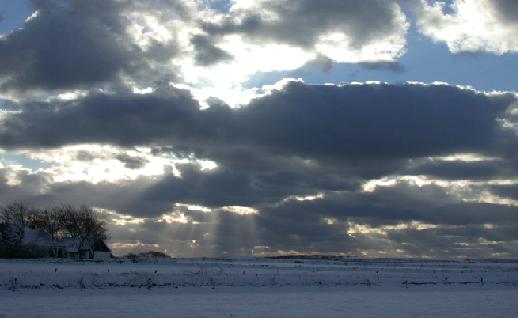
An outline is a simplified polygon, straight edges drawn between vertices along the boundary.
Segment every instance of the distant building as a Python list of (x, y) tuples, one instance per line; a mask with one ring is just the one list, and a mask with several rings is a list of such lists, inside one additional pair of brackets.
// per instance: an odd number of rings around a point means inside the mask
[(112, 256), (111, 252), (105, 242), (101, 240), (91, 243), (87, 241), (80, 248), (80, 240), (70, 238), (58, 239), (54, 239), (48, 234), (41, 230), (38, 229), (24, 228), (24, 236), (22, 240), (22, 244), (35, 246), (42, 250), (46, 257), (78, 259), (91, 259), (102, 260), (111, 258)]
[(96, 260), (104, 260), (112, 258), (112, 254), (110, 249), (105, 242), (101, 240), (97, 240), (92, 246), (93, 255), (93, 259)]

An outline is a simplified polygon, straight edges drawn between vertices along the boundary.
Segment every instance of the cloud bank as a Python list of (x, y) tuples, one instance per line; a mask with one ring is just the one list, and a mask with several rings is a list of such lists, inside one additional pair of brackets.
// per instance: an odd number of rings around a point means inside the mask
[[(15, 151), (32, 148), (32, 159), (52, 160), (36, 153), (72, 146), (67, 158), (87, 165), (35, 171), (4, 166), (1, 202), (14, 198), (39, 205), (66, 199), (72, 202), (89, 204), (113, 212), (108, 220), (116, 234), (127, 238), (127, 244), (146, 236), (146, 242), (197, 255), (225, 253), (235, 254), (284, 251), (368, 253), (379, 256), (416, 255), (445, 256), (513, 255), (516, 237), (513, 231), (518, 225), (515, 211), (516, 197), (511, 193), (517, 178), (516, 131), (502, 122), (513, 121), (514, 94), (486, 93), (445, 85), (403, 84), (309, 85), (299, 82), (289, 82), (241, 108), (232, 108), (217, 101), (204, 110), (187, 91), (171, 88), (148, 94), (97, 94), (75, 100), (18, 104), (3, 118), (0, 139), (1, 147)], [(59, 176), (89, 166), (105, 166), (103, 162), (126, 169), (123, 178), (96, 180)], [(95, 145), (82, 149), (81, 144), (107, 143), (120, 150), (104, 148), (102, 158)], [(253, 237), (241, 232), (246, 241), (235, 242), (239, 227), (253, 229)], [(145, 169), (150, 161), (161, 162), (157, 173)], [(133, 228), (133, 235), (118, 233), (126, 227)], [(179, 232), (171, 238), (166, 235), (174, 230)], [(203, 159), (215, 163), (204, 167)], [(480, 240), (491, 243), (480, 245)]]

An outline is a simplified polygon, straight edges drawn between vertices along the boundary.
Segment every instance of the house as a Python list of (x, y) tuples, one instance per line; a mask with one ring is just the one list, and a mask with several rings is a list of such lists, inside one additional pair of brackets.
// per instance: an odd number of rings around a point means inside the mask
[(24, 228), (25, 233), (21, 244), (28, 245), (33, 245), (39, 247), (44, 253), (46, 257), (66, 258), (75, 259), (96, 259), (101, 260), (108, 259), (112, 257), (110, 250), (104, 241), (100, 240), (95, 241), (93, 244), (87, 241), (82, 244), (79, 240), (70, 238), (54, 239), (47, 233), (38, 229)]
[(112, 258), (111, 250), (109, 248), (106, 243), (102, 240), (96, 240), (92, 246), (93, 254), (93, 259), (96, 260), (104, 260)]

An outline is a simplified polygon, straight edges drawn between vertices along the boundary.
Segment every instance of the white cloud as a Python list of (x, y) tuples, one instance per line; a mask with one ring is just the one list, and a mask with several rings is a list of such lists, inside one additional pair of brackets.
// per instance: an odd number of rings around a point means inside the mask
[(176, 165), (195, 161), (203, 171), (216, 168), (217, 164), (212, 161), (204, 160), (178, 158), (170, 154), (153, 154), (150, 147), (138, 147), (130, 150), (110, 145), (83, 144), (81, 145), (67, 146), (55, 149), (45, 150), (19, 151), (32, 160), (37, 160), (49, 164), (51, 168), (39, 169), (51, 176), (54, 182), (78, 182), (83, 181), (95, 184), (102, 182), (118, 182), (126, 180), (135, 180), (140, 177), (159, 177), (171, 172), (177, 176), (181, 176), (181, 171), (177, 170)]
[(84, 97), (88, 95), (88, 91), (84, 90), (71, 90), (73, 91), (68, 91), (61, 93), (58, 94), (57, 98), (60, 100), (66, 101), (75, 100)]
[(224, 210), (224, 211), (240, 215), (256, 215), (260, 212), (258, 210), (253, 208), (242, 206), (226, 206), (221, 209)]
[(497, 5), (497, 1), (491, 0), (455, 0), (448, 6), (445, 2), (431, 2), (422, 0), (422, 4), (417, 10), (417, 24), (420, 32), (438, 42), (445, 42), (452, 53), (484, 51), (500, 54), (518, 51), (518, 39), (516, 35), (518, 31), (518, 24), (508, 22), (503, 16), (502, 8)]
[[(333, 61), (354, 63), (369, 62), (394, 61), (406, 52), (406, 34), (409, 23), (397, 4), (387, 1), (376, 1), (363, 5), (359, 5), (353, 1), (332, 1), (322, 6), (310, 1), (302, 1), (294, 3), (284, 0), (280, 1), (262, 0), (248, 0), (244, 1), (231, 1), (229, 11), (224, 13), (208, 9), (198, 12), (198, 17), (203, 23), (199, 29), (189, 29), (187, 37), (197, 35), (208, 36), (216, 48), (228, 54), (232, 58), (219, 61), (209, 65), (198, 65), (193, 45), (186, 49), (191, 54), (185, 54), (173, 62), (180, 70), (182, 82), (174, 84), (189, 85), (195, 96), (203, 102), (209, 97), (216, 97), (234, 106), (246, 104), (255, 96), (254, 90), (245, 88), (243, 84), (255, 74), (260, 73), (295, 70), (320, 57), (325, 57)], [(367, 22), (368, 17), (379, 17), (381, 22)], [(258, 26), (249, 26), (256, 18)]]
[(243, 85), (250, 77), (258, 72), (290, 71), (299, 68), (316, 57), (315, 52), (309, 52), (303, 49), (283, 44), (269, 44), (263, 45), (247, 43), (241, 36), (229, 36), (218, 46), (233, 56), (232, 60), (222, 62), (209, 66), (197, 65), (193, 56), (185, 56), (183, 60), (177, 62), (182, 75), (182, 80), (190, 86), (194, 96), (202, 101), (212, 97), (218, 98), (233, 106), (246, 104), (256, 96), (254, 89), (247, 89)]

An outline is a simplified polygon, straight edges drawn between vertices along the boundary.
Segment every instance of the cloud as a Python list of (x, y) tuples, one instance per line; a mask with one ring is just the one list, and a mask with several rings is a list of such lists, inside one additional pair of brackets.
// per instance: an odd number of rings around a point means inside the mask
[(137, 179), (143, 176), (149, 176), (158, 177), (169, 171), (176, 174), (175, 165), (186, 160), (169, 154), (151, 154), (152, 150), (148, 147), (122, 148), (108, 145), (84, 144), (50, 149), (38, 149), (17, 151), (13, 153), (23, 160), (31, 160), (35, 163), (31, 167), (42, 169), (51, 176), (54, 182), (61, 182), (82, 181), (92, 183), (100, 183), (104, 182), (115, 183), (121, 181)]
[(434, 2), (422, 0), (421, 5), (417, 9), (417, 24), (420, 32), (436, 41), (446, 43), (451, 51), (455, 53), (484, 51), (496, 54), (512, 53), (518, 51), (518, 41), (514, 35), (518, 30), (518, 8), (515, 1), (511, 0), (455, 0), (448, 4), (444, 2)]
[[(32, 103), (13, 103), (3, 119), (0, 140), (2, 147), (24, 153), (32, 159), (53, 162), (51, 169), (30, 169), (7, 165), (1, 169), (0, 202), (20, 200), (37, 205), (60, 203), (64, 200), (74, 204), (86, 204), (125, 214), (139, 221), (130, 226), (135, 232), (120, 237), (123, 244), (157, 244), (181, 254), (200, 256), (209, 253), (249, 253), (258, 246), (272, 252), (280, 250), (363, 253), (379, 256), (443, 256), (512, 255), (518, 221), (513, 193), (516, 176), (516, 135), (512, 127), (515, 95), (502, 93), (484, 93), (447, 85), (401, 84), (307, 85), (300, 82), (288, 82), (242, 108), (233, 108), (214, 100), (209, 108), (203, 110), (187, 91), (172, 88), (156, 90), (148, 94), (92, 94), (78, 99)], [(108, 169), (100, 175), (110, 176), (119, 169), (122, 175), (101, 179), (90, 179), (89, 174), (96, 169)], [(254, 209), (257, 213), (246, 215), (231, 213), (237, 209)], [(123, 233), (122, 229), (119, 221), (111, 221), (116, 233)], [(72, 171), (82, 171), (85, 175), (76, 179)], [(208, 160), (214, 163), (207, 170), (202, 163)], [(80, 146), (92, 142), (106, 145)], [(172, 239), (167, 232), (178, 231)]]
[(359, 3), (355, 1), (328, 1), (323, 5), (307, 0), (294, 2), (286, 1), (280, 1), (258, 0), (259, 1), (234, 2), (226, 16), (221, 16), (219, 21), (205, 21), (202, 25), (203, 30), (210, 36), (222, 38), (226, 36), (239, 35), (247, 42), (261, 44), (270, 43), (285, 44), (316, 52), (338, 62), (392, 60), (401, 55), (405, 45), (405, 35), (408, 24), (398, 5), (391, 1), (371, 1)]
[(265, 204), (278, 202), (291, 195), (304, 196), (323, 191), (354, 189), (359, 187), (359, 182), (353, 178), (325, 173), (319, 174), (314, 171), (307, 171), (286, 167), (271, 167), (266, 171), (242, 170), (222, 167), (209, 171), (200, 171), (197, 165), (178, 166), (181, 173), (181, 177), (166, 176), (141, 193), (142, 199), (150, 202), (189, 203), (211, 207), (234, 206), (261, 206)]
[(414, 220), (422, 223), (448, 225), (485, 224), (485, 223), (502, 224), (518, 222), (513, 206), (475, 202), (467, 202), (452, 193), (448, 193), (451, 188), (434, 185), (425, 185), (420, 187), (410, 182), (402, 181), (390, 186), (379, 187), (374, 192), (351, 191), (330, 193), (321, 199), (302, 201), (293, 200), (281, 205), (262, 210), (263, 216), (270, 213), (273, 217), (285, 214), (302, 217), (306, 214), (317, 214), (321, 217), (344, 219), (345, 218), (352, 218), (375, 227), (381, 224), (395, 224)]
[[(88, 204), (113, 211), (105, 215), (115, 244), (131, 243), (154, 244), (177, 255), (203, 256), (229, 253), (233, 255), (248, 254), (260, 245), (265, 252), (274, 253), (278, 251), (323, 252), (358, 254), (363, 253), (373, 256), (412, 256), (459, 257), (516, 256), (515, 244), (517, 237), (518, 220), (515, 206), (466, 201), (455, 194), (455, 188), (433, 185), (418, 186), (412, 182), (402, 181), (393, 185), (377, 187), (373, 192), (366, 192), (357, 187), (340, 186), (341, 191), (325, 191), (321, 196), (281, 196), (304, 188), (303, 183), (312, 183), (315, 188), (319, 187), (313, 175), (261, 175), (240, 176), (234, 172), (225, 170), (204, 174), (194, 167), (188, 167), (181, 178), (166, 176), (158, 179), (146, 177), (114, 184), (110, 183), (63, 182), (51, 183), (41, 172), (34, 174), (24, 170), (0, 169), (0, 202), (5, 204), (13, 200), (22, 200), (32, 205), (44, 206), (66, 202), (74, 204)], [(258, 214), (242, 215), (229, 212), (220, 205), (231, 203), (251, 204), (258, 210)], [(195, 206), (205, 203), (217, 204), (210, 209)], [(174, 204), (183, 201), (192, 205)], [(121, 244), (119, 251), (125, 250)]]
[(4, 117), (0, 131), (0, 145), (5, 148), (56, 147), (69, 144), (90, 143), (108, 143), (124, 146), (149, 145), (178, 147), (212, 160), (226, 160), (234, 153), (256, 153), (265, 158), (276, 155), (335, 165), (346, 163), (360, 170), (373, 171), (381, 161), (397, 165), (397, 161), (420, 157), (464, 153), (499, 154), (517, 143), (513, 131), (502, 127), (499, 120), (507, 115), (506, 111), (515, 100), (512, 94), (486, 94), (445, 85), (406, 84), (402, 85), (373, 85), (315, 86), (292, 82), (282, 88), (252, 101), (247, 107), (233, 109), (223, 104), (213, 104), (210, 108), (202, 110), (188, 92), (171, 88), (165, 91), (142, 95), (137, 94), (115, 95), (99, 94), (72, 101), (45, 103), (31, 103), (21, 106), (21, 112), (10, 113)]
[[(176, 30), (172, 25), (183, 18), (188, 25), (190, 8), (176, 1), (157, 1), (140, 2), (118, 1), (82, 1), (76, 0), (65, 2), (55, 0), (49, 1), (34, 0), (36, 11), (25, 23), (22, 27), (4, 35), (0, 42), (0, 78), (3, 90), (10, 89), (26, 90), (31, 89), (62, 89), (101, 87), (107, 84), (120, 82), (123, 77), (130, 77), (134, 81), (145, 80), (150, 81), (148, 72), (154, 71), (155, 81), (165, 68), (169, 80), (176, 77), (175, 71), (166, 62), (179, 54)], [(156, 68), (155, 64), (161, 62), (161, 69)], [(157, 6), (165, 6), (161, 11)]]
[(197, 20), (198, 24), (192, 33), (193, 39), (204, 42), (192, 45), (193, 55), (184, 57), (179, 63), (184, 83), (195, 89), (197, 99), (205, 101), (209, 96), (218, 98), (233, 106), (245, 105), (255, 96), (257, 89), (247, 87), (246, 83), (254, 76), (271, 72), (282, 72), (296, 70), (307, 67), (320, 69), (325, 72), (330, 70), (333, 62), (393, 62), (406, 52), (406, 34), (409, 24), (397, 3), (392, 1), (369, 1), (365, 2), (336, 0), (326, 1), (326, 5), (320, 5), (313, 1), (289, 1), (253, 0), (251, 1), (230, 1), (228, 9), (208, 9), (200, 11)]
[[(386, 251), (396, 256), (396, 248), (404, 251), (403, 255), (422, 255), (456, 257), (464, 255), (474, 256), (487, 254), (485, 247), (480, 245), (481, 238), (502, 241), (489, 248), (495, 250), (518, 239), (514, 231), (497, 232), (499, 228), (517, 229), (518, 223), (514, 207), (502, 205), (464, 202), (460, 199), (446, 193), (448, 188), (433, 186), (418, 187), (407, 183), (401, 183), (394, 186), (382, 187), (371, 193), (353, 192), (346, 192), (330, 194), (321, 199), (302, 201), (293, 200), (270, 208), (262, 209), (257, 221), (264, 243), (274, 249), (317, 250), (321, 246), (333, 247), (334, 251), (351, 250), (357, 246), (360, 250)], [(462, 243), (470, 242), (470, 250), (459, 251)], [(513, 249), (507, 249), (508, 255), (514, 255)], [(374, 246), (368, 247), (368, 241), (376, 242)], [(345, 231), (349, 236), (342, 235)], [(383, 246), (385, 242), (390, 246)]]
[(390, 71), (396, 73), (402, 73), (405, 71), (405, 67), (401, 64), (396, 62), (362, 62), (364, 63), (359, 63), (360, 67), (361, 67), (368, 70), (385, 70)]
[[(21, 28), (1, 36), (0, 43), (0, 81), (3, 106), (0, 111), (0, 205), (16, 200), (39, 206), (67, 203), (93, 205), (110, 227), (114, 245), (120, 251), (163, 248), (176, 255), (197, 256), (288, 251), (345, 253), (375, 256), (433, 256), (437, 257), (516, 256), (518, 219), (515, 212), (518, 157), (516, 94), (485, 92), (443, 84), (374, 84), (310, 85), (288, 79), (262, 88), (242, 88), (247, 78), (258, 72), (290, 70), (306, 67), (329, 71), (336, 62), (356, 63), (361, 69), (405, 72), (397, 59), (405, 53), (408, 22), (402, 10), (417, 10), (420, 32), (447, 43), (453, 52), (489, 51), (499, 53), (515, 51), (512, 34), (517, 26), (514, 1), (453, 1), (451, 5), (409, 1), (327, 1), (325, 6), (314, 1), (260, 0), (222, 2), (162, 0), (138, 1), (34, 1), (36, 11)], [(246, 100), (240, 107), (229, 101)]]
[(211, 65), (222, 61), (231, 60), (232, 56), (225, 51), (215, 46), (213, 42), (209, 37), (200, 35), (196, 35), (191, 39), (191, 43), (194, 45), (196, 54), (195, 58), (197, 63), (200, 65), (205, 66)]
[[(265, 1), (232, 2), (227, 12), (210, 9), (214, 5), (221, 9), (220, 3), (189, 2), (174, 0), (132, 1), (72, 1), (64, 2), (57, 0), (48, 1), (34, 0), (35, 12), (20, 28), (2, 35), (0, 43), (0, 87), (2, 95), (17, 99), (39, 93), (45, 98), (49, 95), (80, 89), (86, 92), (94, 90), (115, 91), (127, 90), (131, 91), (161, 87), (171, 82), (191, 87), (199, 99), (204, 101), (209, 97), (217, 97), (234, 106), (247, 103), (255, 94), (254, 90), (247, 90), (243, 85), (254, 73), (295, 70), (314, 60), (334, 62), (392, 62), (405, 53), (407, 20), (396, 2), (375, 0), (359, 4), (354, 1), (328, 1), (324, 7), (311, 1)], [(329, 68), (328, 63), (321, 67), (325, 70)]]
[(504, 198), (509, 198), (514, 200), (518, 200), (518, 184), (512, 184), (510, 185), (495, 185), (490, 187), (490, 191), (494, 194), (495, 194)]
[(333, 67), (333, 61), (330, 59), (324, 56), (319, 55), (314, 59), (309, 61), (302, 67), (306, 68), (319, 70), (323, 72), (330, 72)]
[(5, 38), (0, 41), (0, 74), (7, 79), (6, 87), (27, 88), (66, 88), (98, 82), (113, 80), (117, 72), (130, 67), (131, 60), (136, 58), (138, 52), (123, 40), (124, 26), (122, 20), (118, 16), (120, 9), (115, 3), (107, 1), (95, 1), (84, 3), (76, 1), (66, 4), (55, 1), (44, 2), (37, 0), (38, 11), (22, 28), (7, 34)]
[(512, 24), (516, 27), (518, 23), (518, 2), (511, 0), (494, 0), (490, 2), (492, 6), (496, 11), (503, 19), (505, 23)]
[(516, 161), (511, 158), (504, 157), (497, 160), (485, 160), (473, 162), (457, 161), (449, 161), (430, 159), (415, 164), (401, 173), (412, 175), (423, 175), (439, 179), (458, 180), (480, 180), (503, 179), (518, 175), (518, 171)]
[(126, 154), (120, 154), (115, 157), (120, 161), (123, 162), (126, 168), (133, 169), (138, 169), (143, 167), (147, 162), (148, 161), (144, 158), (131, 156)]

